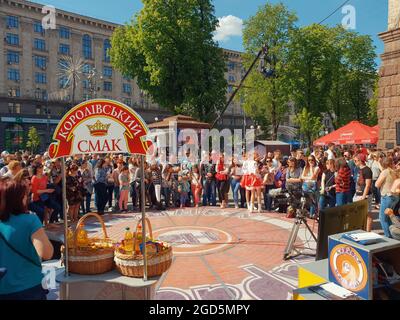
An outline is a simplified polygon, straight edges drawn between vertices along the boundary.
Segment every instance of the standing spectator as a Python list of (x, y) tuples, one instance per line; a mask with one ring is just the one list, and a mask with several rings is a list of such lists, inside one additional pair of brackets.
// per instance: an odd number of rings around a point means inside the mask
[(216, 206), (216, 187), (215, 176), (216, 170), (215, 166), (206, 154), (203, 161), (201, 165), (201, 173), (203, 185), (203, 206), (211, 205)]
[(308, 161), (302, 173), (301, 180), (302, 178), (303, 183), (302, 187), (303, 191), (310, 195), (312, 200), (312, 204), (310, 206), (310, 217), (313, 218), (315, 217), (315, 201), (316, 197), (317, 183), (318, 175), (320, 170), (318, 166), (317, 165), (316, 160), (314, 156), (310, 155), (308, 158)]
[(43, 174), (43, 165), (39, 163), (35, 163), (32, 167), (33, 175), (31, 180), (32, 192), (32, 200), (31, 207), (32, 211), (36, 213), (39, 217), (42, 222), (48, 220), (48, 217), (45, 215), (46, 203), (48, 208), (51, 207), (50, 198), (50, 194), (54, 192), (54, 189), (47, 188), (48, 180), (47, 176)]
[(93, 175), (92, 171), (89, 167), (89, 162), (85, 159), (82, 163), (80, 170), (80, 175), (82, 180), (82, 184), (84, 189), (84, 195), (83, 199), (81, 203), (81, 206), (83, 214), (85, 214), (91, 212), (91, 207), (90, 209), (91, 201), (91, 196), (93, 192)]
[(0, 266), (7, 269), (6, 274), (1, 278), (0, 285), (0, 300), (46, 300), (47, 291), (43, 289), (42, 284), (43, 275), (42, 272), (41, 259), (47, 260), (52, 258), (53, 252), (53, 248), (38, 218), (34, 215), (28, 214), (28, 195), (29, 191), (27, 185), (19, 183), (15, 181), (10, 180), (5, 183), (0, 183)]
[(158, 165), (156, 161), (153, 161), (150, 167), (151, 175), (151, 180), (153, 185), (155, 197), (155, 204), (159, 210), (161, 207), (161, 184), (162, 180), (160, 167)]
[(329, 206), (330, 208), (335, 207), (336, 203), (335, 184), (335, 161), (332, 159), (326, 161), (326, 169), (322, 175), (320, 192), (319, 207), (319, 211)]
[(375, 183), (375, 187), (379, 189), (381, 193), (382, 197), (381, 205), (379, 215), (380, 222), (382, 226), (384, 233), (385, 237), (392, 237), (389, 229), (391, 222), (389, 218), (385, 213), (385, 209), (394, 209), (399, 201), (399, 194), (392, 192), (392, 187), (397, 177), (395, 172), (393, 168), (393, 159), (390, 157), (384, 159), (382, 164), (383, 170)]
[(298, 162), (296, 158), (293, 157), (288, 159), (288, 167), (286, 171), (286, 187), (288, 190), (299, 191), (301, 190), (301, 182), (302, 182), (301, 178), (302, 172), (302, 168), (298, 166)]
[(228, 171), (229, 173), (229, 168), (225, 163), (225, 159), (224, 154), (221, 154), (217, 162), (216, 167), (216, 173), (215, 175), (217, 187), (220, 203), (221, 203), (220, 208), (224, 209), (225, 208), (227, 207), (228, 199), (229, 185), (229, 183), (230, 185)]
[(114, 186), (114, 178), (112, 174), (114, 169), (113, 165), (110, 158), (109, 157), (105, 157), (106, 168), (107, 174), (106, 187), (107, 195), (108, 207), (108, 211), (111, 212), (113, 211), (112, 200), (113, 200)]
[(199, 206), (200, 198), (202, 189), (202, 185), (200, 172), (199, 167), (196, 163), (192, 168), (191, 179), (191, 184), (193, 199), (193, 203), (196, 208)]
[(69, 168), (68, 173), (66, 179), (66, 193), (68, 204), (68, 213), (72, 223), (78, 220), (79, 208), (83, 199), (83, 187), (79, 180), (78, 173), (79, 168), (77, 164), (72, 164)]
[(357, 176), (356, 177), (357, 167), (353, 159), (353, 155), (351, 150), (348, 150), (344, 152), (344, 158), (350, 170), (350, 199), (348, 203), (351, 203), (353, 198), (354, 198), (355, 192), (355, 184)]
[(271, 191), (269, 190), (275, 189), (275, 183), (274, 179), (276, 172), (276, 170), (273, 165), (273, 159), (267, 157), (266, 161), (266, 165), (263, 170), (264, 170), (263, 187), (264, 185), (264, 202), (265, 210), (270, 211), (272, 210), (272, 201), (273, 199), (269, 192)]
[[(236, 157), (232, 157), (232, 163), (230, 169), (231, 182), (231, 186), (235, 208), (236, 209), (240, 208), (239, 207), (239, 193), (242, 189), (243, 190), (240, 185), (241, 180), (243, 174), (241, 166), (240, 166)], [(241, 195), (241, 199), (242, 207), (243, 207), (245, 200), (245, 196)]]
[(119, 209), (123, 212), (127, 212), (128, 210), (128, 199), (130, 182), (129, 181), (129, 167), (127, 166), (123, 166), (119, 175), (119, 184), (120, 188), (119, 201)]
[(186, 205), (187, 200), (188, 202), (188, 193), (190, 189), (190, 184), (188, 181), (188, 177), (185, 175), (178, 177), (178, 191), (180, 195), (180, 208), (184, 208)]
[(297, 163), (298, 167), (302, 169), (302, 171), (305, 167), (306, 165), (305, 156), (304, 158), (304, 153), (301, 149), (297, 150), (297, 155), (296, 160), (297, 158)]
[(272, 164), (276, 171), (278, 171), (278, 168), (279, 170), (281, 166), (282, 154), (280, 150), (275, 150), (274, 152), (274, 156), (272, 160)]
[(114, 166), (113, 172), (112, 174), (114, 182), (114, 188), (113, 192), (114, 196), (114, 208), (117, 210), (121, 209), (120, 208), (119, 195), (120, 197), (120, 187), (119, 176), (123, 167), (124, 167), (124, 163), (123, 159), (121, 159), (117, 158), (116, 163)]
[(16, 160), (11, 160), (7, 167), (8, 169), (8, 170), (3, 176), (3, 177), (7, 177), (12, 178), (22, 169), (20, 162)]
[(173, 170), (171, 165), (169, 163), (165, 163), (163, 166), (161, 176), (162, 174), (162, 187), (161, 192), (164, 198), (165, 203), (165, 207), (167, 208), (171, 205), (170, 202), (172, 186), (172, 178), (171, 180)]
[(95, 170), (94, 183), (95, 196), (96, 206), (99, 214), (102, 215), (104, 214), (105, 207), (108, 200), (107, 187), (107, 180), (108, 166), (104, 159), (101, 159), (97, 161)]
[(368, 214), (366, 231), (369, 232), (372, 230), (372, 199), (371, 195), (372, 187), (372, 172), (370, 168), (366, 166), (366, 157), (364, 153), (358, 153), (354, 159), (356, 164), (358, 168), (357, 175), (356, 190), (356, 194), (353, 201), (359, 201), (367, 199), (368, 203)]
[(138, 184), (137, 182), (138, 178), (138, 173), (140, 170), (137, 158), (130, 158), (129, 161), (129, 166), (130, 188), (130, 196), (132, 200), (133, 210), (135, 210), (137, 205), (138, 196), (140, 193), (137, 188)]
[(335, 145), (332, 143), (331, 142), (328, 146), (327, 152), (326, 150), (328, 160), (335, 160), (336, 156), (334, 152)]
[(370, 167), (373, 175), (372, 176), (372, 192), (375, 202), (376, 209), (379, 209), (379, 206), (381, 202), (381, 193), (378, 187), (376, 187), (376, 181), (377, 181), (380, 174), (383, 169), (381, 164), (380, 161), (381, 161), (378, 153), (376, 152), (375, 152), (370, 155), (371, 159), (369, 167)]
[(340, 158), (337, 160), (336, 167), (337, 173), (335, 179), (336, 201), (336, 206), (341, 206), (352, 202), (351, 185), (351, 171), (345, 158)]

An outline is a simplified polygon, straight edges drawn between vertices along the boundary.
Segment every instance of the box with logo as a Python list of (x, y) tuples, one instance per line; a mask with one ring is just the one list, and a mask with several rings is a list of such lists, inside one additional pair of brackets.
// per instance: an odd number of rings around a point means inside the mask
[[(349, 290), (354, 292), (360, 297), (367, 300), (383, 299), (381, 289), (391, 285), (399, 288), (400, 278), (396, 280), (396, 274), (400, 274), (400, 242), (389, 238), (383, 237), (377, 242), (368, 245), (364, 245), (349, 239), (349, 234), (365, 232), (359, 229), (355, 231), (332, 235), (328, 239), (328, 254), (329, 280)], [(386, 270), (392, 270), (391, 273)]]

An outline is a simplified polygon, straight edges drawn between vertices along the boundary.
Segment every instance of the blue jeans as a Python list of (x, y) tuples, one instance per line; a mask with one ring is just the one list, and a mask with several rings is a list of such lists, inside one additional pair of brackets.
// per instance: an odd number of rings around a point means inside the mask
[(240, 179), (231, 178), (231, 187), (233, 194), (233, 198), (235, 206), (237, 206), (239, 202), (239, 198), (240, 184)]
[(383, 229), (384, 233), (385, 236), (390, 238), (392, 237), (389, 228), (392, 223), (391, 222), (390, 218), (386, 215), (385, 214), (385, 210), (388, 208), (394, 209), (399, 200), (399, 196), (384, 196), (382, 197), (381, 198), (381, 203), (379, 215), (379, 219)]
[(270, 211), (272, 210), (272, 206), (273, 198), (269, 193), (270, 190), (275, 189), (276, 189), (274, 185), (265, 185), (264, 192), (264, 203), (265, 209), (266, 211)]
[(81, 205), (82, 211), (84, 214), (90, 212), (91, 198), (91, 194), (89, 193), (87, 193), (82, 200)]
[(325, 195), (320, 195), (319, 202), (319, 210), (322, 210), (328, 207), (330, 208), (335, 207), (336, 203), (336, 199), (335, 196)]
[(42, 284), (32, 287), (32, 288), (17, 292), (9, 294), (0, 295), (0, 300), (47, 300), (46, 296), (48, 292), (47, 290), (43, 289)]
[(216, 184), (215, 180), (209, 180), (205, 179), (203, 183), (203, 206), (208, 206), (206, 205), (210, 203), (214, 206), (216, 206)]
[(119, 203), (120, 191), (120, 187), (118, 186), (114, 186), (114, 191), (113, 189), (114, 194), (115, 208), (119, 208)]
[(352, 202), (352, 198), (351, 191), (349, 192), (337, 192), (336, 195), (336, 206), (340, 206), (345, 205)]
[(161, 193), (164, 197), (165, 202), (165, 206), (168, 207), (170, 206), (171, 189), (170, 187), (162, 187), (161, 189)]

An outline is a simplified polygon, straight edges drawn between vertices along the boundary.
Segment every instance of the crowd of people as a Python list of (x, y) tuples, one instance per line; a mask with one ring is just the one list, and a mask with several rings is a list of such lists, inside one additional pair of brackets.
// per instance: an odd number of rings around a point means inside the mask
[[(202, 154), (199, 160), (188, 151), (177, 161), (162, 154), (145, 162), (144, 180), (146, 199), (145, 205), (151, 208), (161, 210), (171, 208), (210, 206), (230, 207), (245, 208), (251, 212), (264, 210), (269, 211), (276, 210), (276, 195), (283, 190), (301, 191), (312, 196), (313, 200), (309, 208), (309, 218), (315, 218), (319, 211), (327, 207), (341, 206), (354, 201), (367, 199), (370, 214), (374, 206), (380, 210), (379, 217), (385, 236), (392, 237), (391, 226), (398, 213), (400, 189), (400, 149), (388, 150), (384, 152), (360, 146), (344, 147), (331, 144), (327, 149), (318, 146), (312, 150), (293, 150), (290, 155), (285, 155), (279, 150), (260, 156), (256, 154), (244, 154), (239, 157), (227, 157), (222, 153), (214, 151)], [(66, 197), (68, 204), (68, 217), (73, 223), (82, 215), (94, 210), (100, 214), (120, 212), (134, 211), (141, 209), (141, 157), (120, 154), (108, 155), (77, 155), (66, 160)], [(28, 209), (37, 215), (44, 226), (64, 219), (63, 208), (61, 159), (51, 160), (46, 153), (39, 155), (32, 155), (27, 152), (11, 154), (2, 152), (0, 162), (0, 177), (1, 181), (12, 180), (28, 184), (30, 191)], [(369, 213), (367, 231), (372, 229), (372, 219)], [(391, 217), (387, 209), (391, 209), (395, 217)]]

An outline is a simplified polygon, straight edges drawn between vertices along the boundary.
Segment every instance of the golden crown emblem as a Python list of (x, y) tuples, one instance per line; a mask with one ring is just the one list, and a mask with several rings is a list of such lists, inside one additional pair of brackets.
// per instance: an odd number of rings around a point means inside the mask
[(95, 124), (91, 125), (87, 125), (88, 128), (91, 136), (106, 136), (108, 133), (109, 128), (111, 124), (103, 124), (99, 121), (101, 120), (97, 120)]

